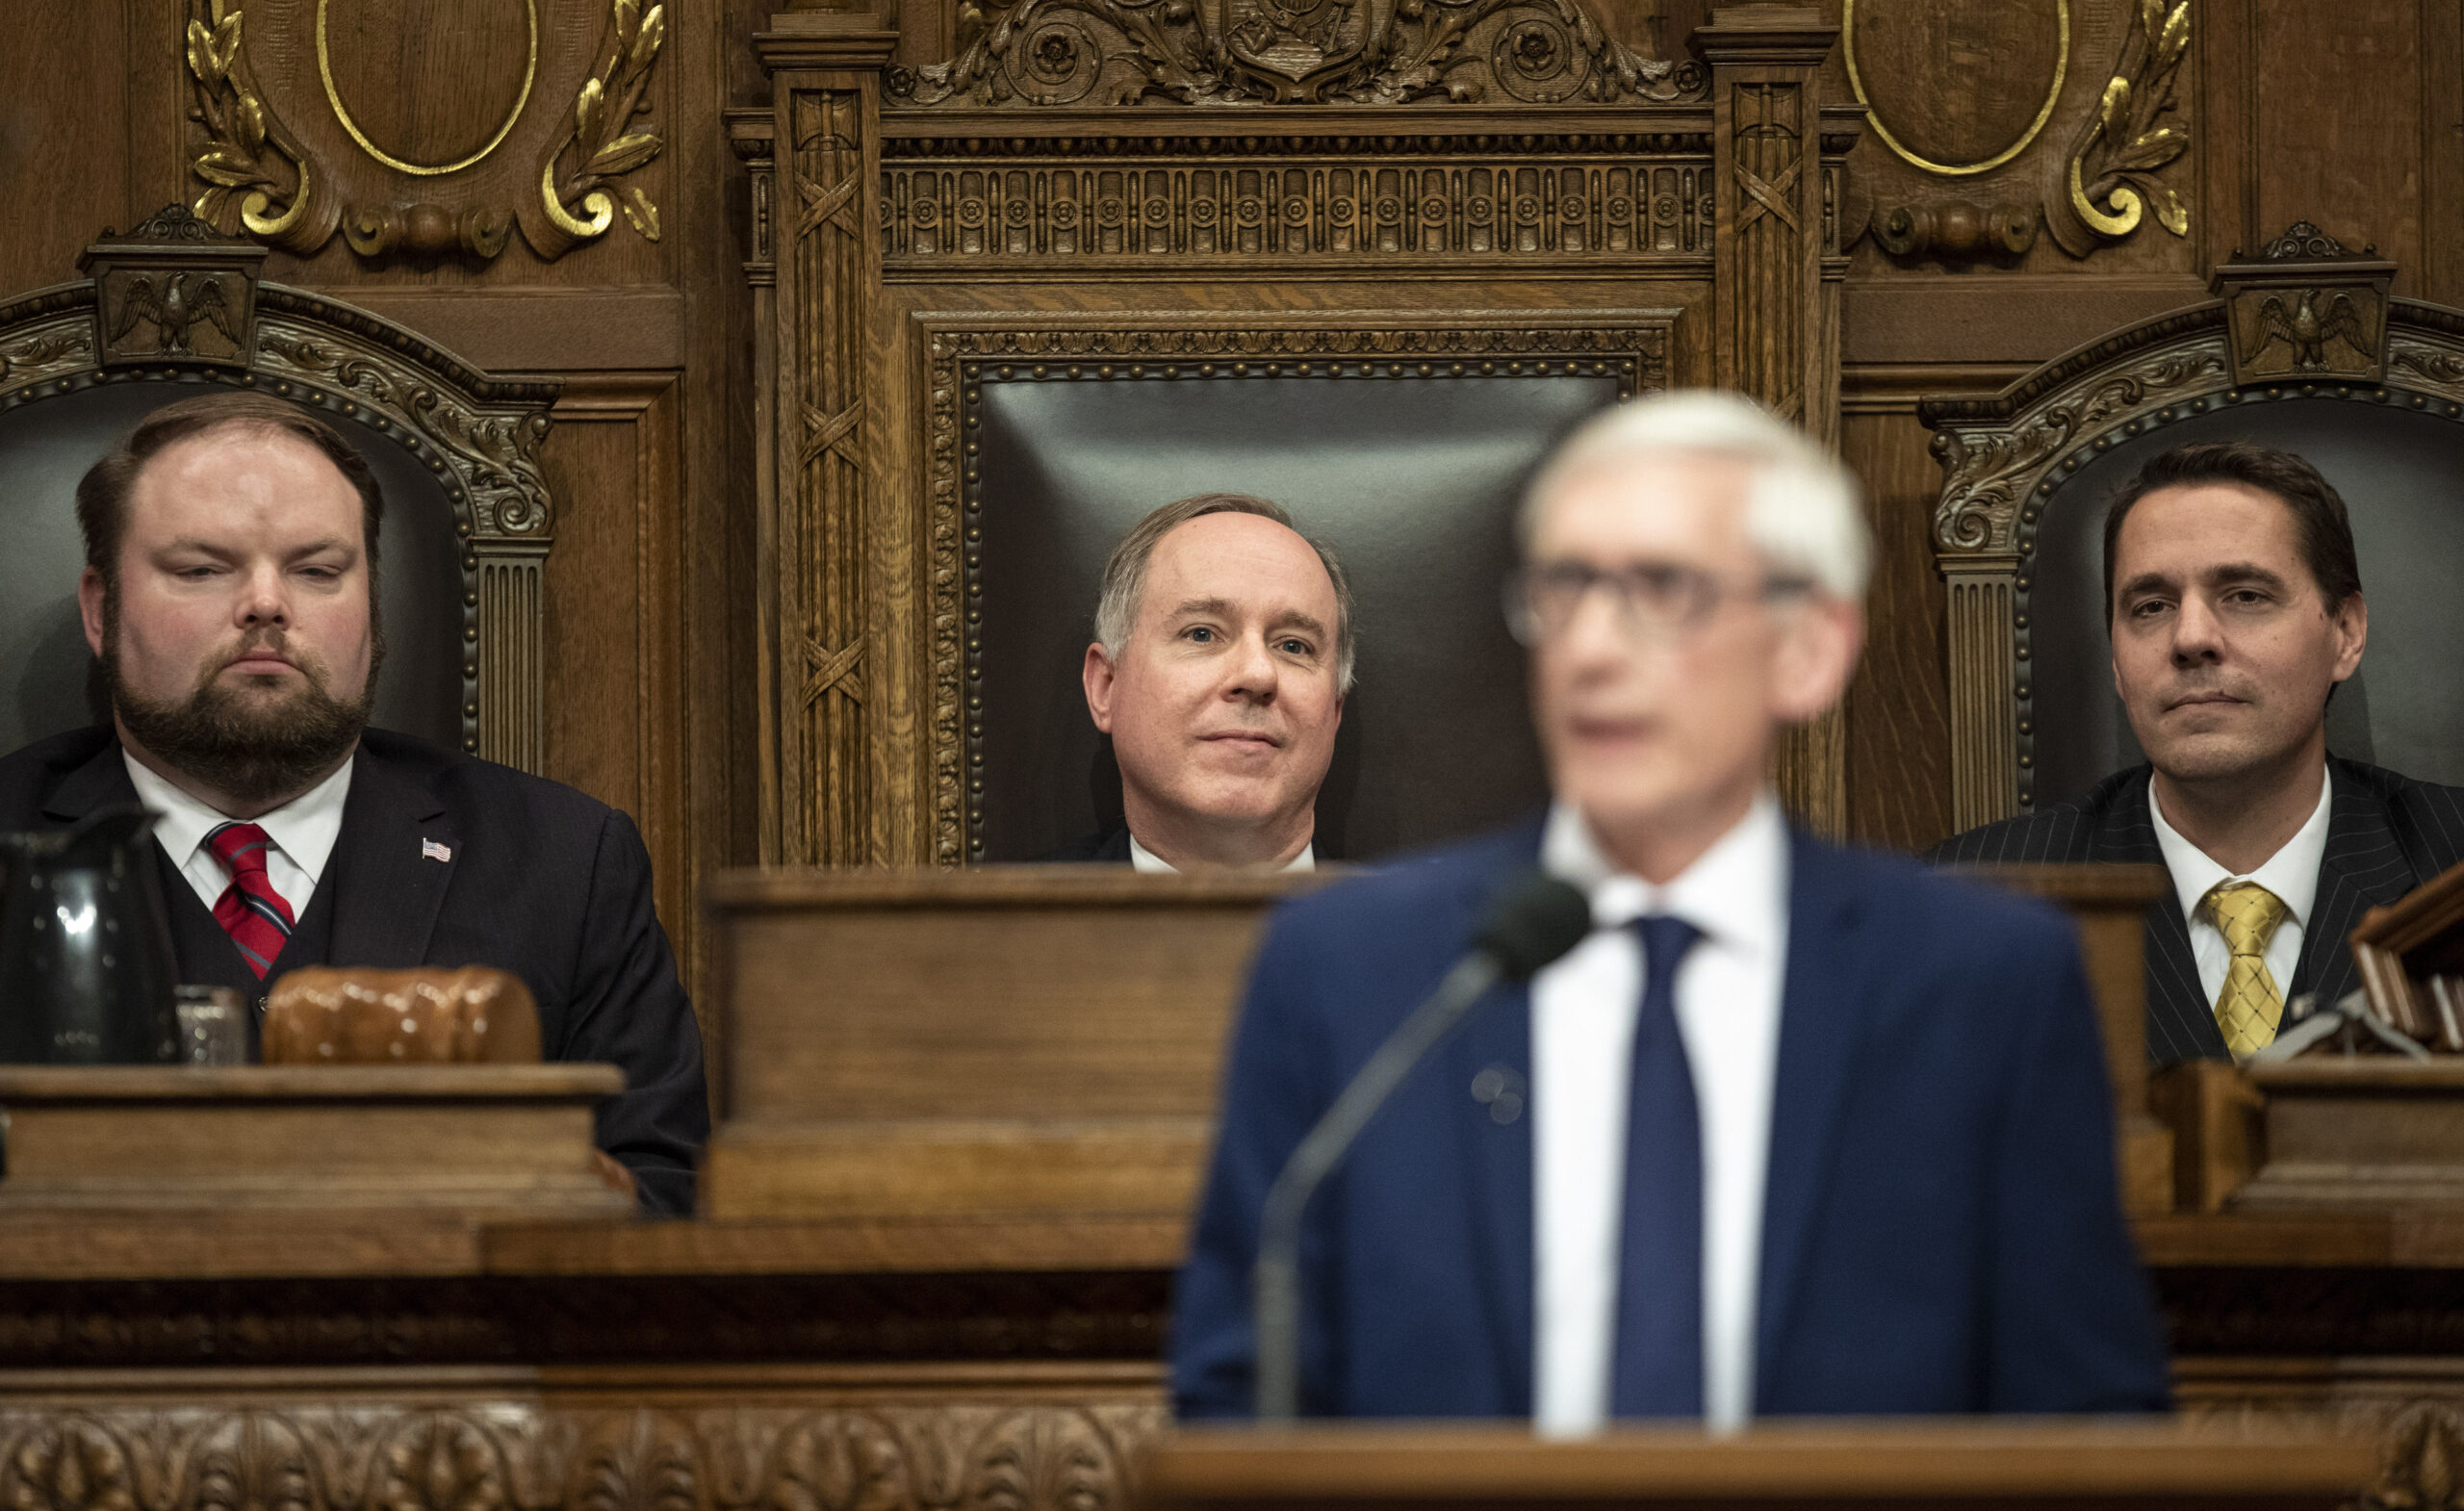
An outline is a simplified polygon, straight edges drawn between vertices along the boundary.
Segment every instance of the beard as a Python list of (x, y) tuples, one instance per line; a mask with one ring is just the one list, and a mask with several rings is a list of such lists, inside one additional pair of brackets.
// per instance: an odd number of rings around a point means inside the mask
[[(382, 632), (372, 622), (369, 674), (359, 698), (345, 701), (332, 695), (325, 664), (286, 640), (281, 628), (254, 629), (212, 659), (186, 699), (153, 700), (127, 685), (120, 663), (116, 604), (108, 608), (102, 670), (112, 707), (129, 737), (161, 760), (220, 793), (250, 806), (278, 804), (302, 791), (350, 755), (368, 723), (384, 651)], [(286, 697), (270, 701), (220, 681), (223, 670), (248, 653), (271, 649), (293, 662), (304, 684)], [(248, 676), (242, 679), (261, 689), (277, 685), (280, 678)]]

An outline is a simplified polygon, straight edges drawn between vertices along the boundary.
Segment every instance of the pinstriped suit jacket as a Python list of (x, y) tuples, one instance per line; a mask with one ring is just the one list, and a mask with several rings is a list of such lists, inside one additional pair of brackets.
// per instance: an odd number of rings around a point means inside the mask
[[(2360, 985), (2347, 938), (2368, 908), (2389, 904), (2464, 858), (2464, 789), (2425, 783), (2377, 767), (2330, 756), (2331, 807), (2318, 892), (2288, 998), (2309, 990), (2330, 1004)], [(2042, 811), (1980, 827), (1945, 841), (1925, 857), (1935, 863), (2102, 862), (2163, 864), (2149, 806), (2150, 766), (2143, 764), (2108, 778), (2081, 798)], [(2149, 1055), (2157, 1064), (2228, 1057), (2195, 967), (2186, 921), (2176, 899), (2169, 895), (2151, 908), (2147, 924), (2146, 983)]]

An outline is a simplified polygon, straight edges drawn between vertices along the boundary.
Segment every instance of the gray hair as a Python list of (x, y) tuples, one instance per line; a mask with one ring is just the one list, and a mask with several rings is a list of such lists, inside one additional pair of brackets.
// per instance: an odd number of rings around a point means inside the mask
[(1827, 596), (1850, 602), (1862, 601), (1870, 571), (1873, 548), (1856, 478), (1837, 458), (1800, 429), (1741, 396), (1726, 391), (1695, 390), (1658, 394), (1611, 408), (1580, 426), (1541, 468), (1525, 494), (1518, 519), (1518, 540), (1527, 554), (1542, 507), (1575, 476), (1653, 452), (1681, 451), (1733, 456), (1752, 465), (1746, 522), (1749, 537), (1772, 568), (1804, 576)]
[(1336, 602), (1335, 647), (1338, 692), (1348, 693), (1354, 682), (1356, 650), (1352, 632), (1353, 602), (1348, 578), (1329, 547), (1298, 530), (1288, 511), (1270, 500), (1242, 494), (1209, 493), (1179, 499), (1151, 511), (1124, 535), (1108, 557), (1102, 576), (1093, 635), (1109, 658), (1118, 662), (1135, 625), (1153, 551), (1163, 537), (1182, 524), (1211, 514), (1239, 513), (1263, 517), (1293, 530), (1313, 548), (1332, 585)]

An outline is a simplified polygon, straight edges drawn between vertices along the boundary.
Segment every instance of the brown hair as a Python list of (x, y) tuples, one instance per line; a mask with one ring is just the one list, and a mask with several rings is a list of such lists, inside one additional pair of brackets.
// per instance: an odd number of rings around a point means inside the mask
[(2274, 497), (2292, 512), (2301, 553), (2330, 613), (2363, 589), (2347, 507), (2338, 493), (2311, 464), (2294, 452), (2246, 441), (2186, 444), (2152, 457), (2114, 498), (2105, 520), (2103, 558), (2107, 624), (2115, 613), (2115, 574), (2119, 532), (2131, 508), (2147, 494), (2168, 487), (2235, 483)]
[(133, 489), (144, 466), (170, 446), (227, 425), (283, 432), (305, 442), (325, 456), (357, 491), (363, 506), (364, 551), (374, 603), (383, 501), (380, 487), (366, 457), (335, 428), (297, 404), (255, 393), (229, 389), (177, 400), (145, 416), (84, 474), (76, 489), (76, 511), (85, 542), (87, 563), (100, 575), (108, 590), (116, 591), (119, 555)]
[(1298, 530), (1288, 511), (1272, 501), (1251, 496), (1228, 493), (1209, 493), (1183, 499), (1155, 509), (1134, 525), (1114, 548), (1103, 570), (1093, 634), (1110, 657), (1118, 658), (1134, 625), (1150, 557), (1161, 537), (1187, 522), (1211, 514), (1237, 513), (1261, 516), (1300, 533), (1316, 552), (1333, 586), (1336, 601), (1335, 650), (1338, 692), (1349, 692), (1355, 670), (1352, 595), (1345, 573), (1329, 547)]

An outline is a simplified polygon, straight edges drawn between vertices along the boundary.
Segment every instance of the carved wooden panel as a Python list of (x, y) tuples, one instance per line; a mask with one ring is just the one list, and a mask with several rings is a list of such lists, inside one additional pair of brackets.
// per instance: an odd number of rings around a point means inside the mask
[(49, 1410), (0, 1409), (0, 1503), (35, 1511), (340, 1511), (375, 1506), (394, 1511), (695, 1511), (711, 1505), (753, 1511), (913, 1511), (957, 1506), (1000, 1506), (1006, 1511), (1125, 1511), (1135, 1498), (1137, 1452), (1164, 1427), (1163, 1407), (1151, 1401), (870, 1400), (820, 1406), (544, 1406), (536, 1399), (457, 1392), (449, 1403), (376, 1402), (231, 1407), (99, 1404)]
[(1200, 136), (1119, 142), (1127, 151), (1090, 161), (1072, 138), (1001, 139), (893, 136), (886, 142), (882, 214), (885, 266), (893, 276), (993, 271), (1006, 262), (1098, 272), (1113, 262), (1167, 262), (1195, 271), (1215, 261), (1265, 256), (1322, 266), (1376, 268), (1400, 262), (1507, 269), (1520, 262), (1702, 258), (1710, 254), (1715, 211), (1708, 173), (1709, 123), (1704, 112), (1670, 110), (1644, 131), (1551, 135), (1537, 141), (1454, 132), (1385, 141), (1370, 161), (1336, 137), (1223, 138)]
[[(485, 264), (501, 253), (517, 225), (533, 250), (550, 259), (607, 233), (621, 216), (640, 237), (659, 239), (659, 210), (635, 174), (664, 148), (650, 91), (667, 29), (664, 5), (629, 0), (524, 0), (516, 7), (473, 0), (438, 0), (408, 14), (398, 0), (187, 0), (184, 42), (192, 209), (201, 218), (306, 256), (339, 232), (362, 259), (461, 257)], [(425, 45), (405, 49), (400, 37), (416, 25)]]

